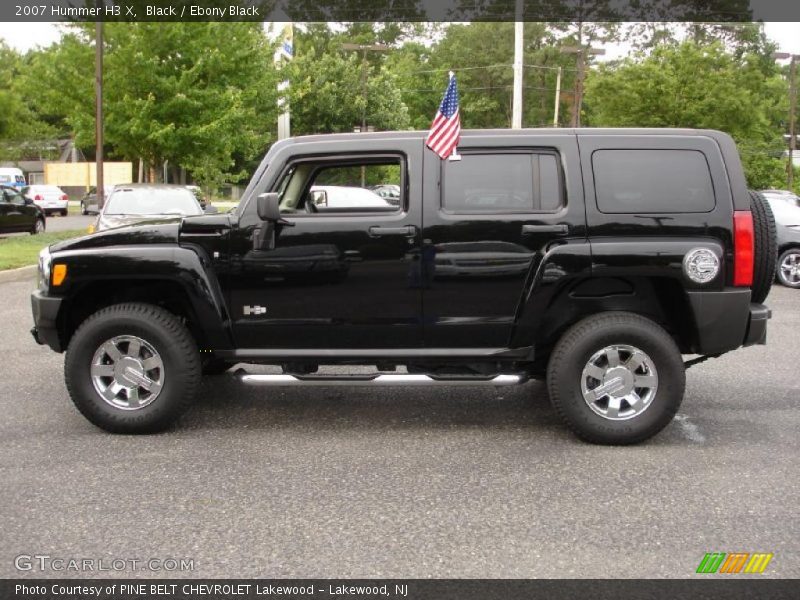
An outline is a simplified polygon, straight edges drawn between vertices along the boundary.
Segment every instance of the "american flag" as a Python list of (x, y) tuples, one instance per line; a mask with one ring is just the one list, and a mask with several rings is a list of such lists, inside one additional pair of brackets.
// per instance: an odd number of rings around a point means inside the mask
[(455, 151), (459, 141), (461, 128), (459, 110), (457, 84), (455, 75), (451, 72), (448, 86), (432, 125), (425, 144), (443, 159)]

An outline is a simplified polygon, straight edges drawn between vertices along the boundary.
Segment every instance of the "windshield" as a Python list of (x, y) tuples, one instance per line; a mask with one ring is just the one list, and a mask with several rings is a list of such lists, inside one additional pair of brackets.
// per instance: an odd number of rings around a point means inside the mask
[(108, 199), (104, 213), (108, 215), (149, 215), (172, 214), (185, 216), (202, 214), (202, 210), (194, 196), (190, 191), (184, 188), (121, 188), (113, 191)]

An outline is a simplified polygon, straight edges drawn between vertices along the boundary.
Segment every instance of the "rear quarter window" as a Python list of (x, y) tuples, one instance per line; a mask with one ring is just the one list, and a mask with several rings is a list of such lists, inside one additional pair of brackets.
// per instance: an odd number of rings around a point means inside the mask
[(703, 152), (692, 150), (641, 149), (596, 150), (592, 156), (592, 165), (598, 210), (605, 213), (700, 213), (713, 211), (715, 205), (715, 195), (709, 166)]

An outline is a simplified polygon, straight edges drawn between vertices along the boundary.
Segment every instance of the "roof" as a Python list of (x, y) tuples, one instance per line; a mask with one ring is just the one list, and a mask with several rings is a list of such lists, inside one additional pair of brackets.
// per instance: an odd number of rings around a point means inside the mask
[[(485, 136), (526, 136), (549, 135), (581, 136), (604, 135), (682, 135), (686, 136), (699, 135), (720, 134), (717, 131), (681, 128), (526, 128), (522, 129), (466, 129), (461, 131), (462, 138), (473, 138)], [(428, 134), (428, 130), (419, 130), (415, 131), (388, 131), (353, 133), (317, 134), (288, 138), (277, 143), (287, 143), (323, 141), (352, 141), (374, 139), (424, 139)]]

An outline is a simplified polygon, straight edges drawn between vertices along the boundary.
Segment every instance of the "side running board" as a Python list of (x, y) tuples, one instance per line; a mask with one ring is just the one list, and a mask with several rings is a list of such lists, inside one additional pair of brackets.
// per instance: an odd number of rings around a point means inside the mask
[(455, 377), (451, 378), (437, 377), (421, 374), (381, 374), (336, 376), (314, 375), (301, 375), (279, 374), (271, 375), (245, 374), (240, 376), (242, 382), (249, 385), (260, 386), (482, 386), (507, 386), (525, 383), (528, 377), (523, 374), (500, 374), (488, 377), (474, 376)]

